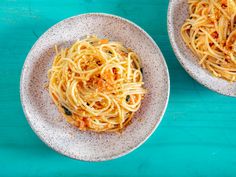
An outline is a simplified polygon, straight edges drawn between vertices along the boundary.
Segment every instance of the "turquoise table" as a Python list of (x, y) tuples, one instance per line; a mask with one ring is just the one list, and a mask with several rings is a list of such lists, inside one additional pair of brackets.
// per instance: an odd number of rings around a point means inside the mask
[[(46, 176), (69, 177), (125, 177), (184, 176), (189, 177), (222, 176), (227, 177), (236, 176), (236, 98), (225, 97), (209, 90), (200, 85), (189, 76), (182, 68), (178, 62), (171, 48), (167, 34), (166, 19), (168, 0), (36, 0), (0, 0), (0, 173), (0, 177), (15, 176), (32, 176), (37, 177)], [(88, 12), (104, 12), (122, 16), (138, 24), (152, 36), (161, 49), (166, 59), (169, 68), (171, 80), (171, 91), (169, 104), (163, 120), (158, 128), (148, 141), (138, 149), (128, 155), (112, 161), (93, 163), (77, 161), (61, 155), (48, 148), (34, 133), (29, 126), (22, 111), (19, 94), (19, 84), (22, 65), (28, 52), (38, 37), (50, 27), (65, 18)]]

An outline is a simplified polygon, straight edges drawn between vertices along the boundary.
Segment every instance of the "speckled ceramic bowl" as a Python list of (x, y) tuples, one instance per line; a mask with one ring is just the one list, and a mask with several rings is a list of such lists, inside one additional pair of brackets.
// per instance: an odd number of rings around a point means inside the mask
[(188, 5), (187, 0), (170, 0), (169, 4), (168, 13), (168, 31), (171, 44), (178, 59), (181, 64), (190, 75), (196, 80), (203, 85), (212, 90), (222, 94), (224, 95), (236, 97), (236, 83), (230, 83), (222, 79), (214, 77), (206, 70), (201, 67), (198, 63), (197, 60), (198, 62), (197, 56), (194, 55), (188, 47), (187, 47), (182, 39), (180, 32), (181, 27), (186, 19), (189, 15), (188, 10)]
[[(88, 161), (99, 161), (117, 158), (130, 152), (142, 144), (154, 131), (160, 122), (167, 106), (169, 94), (169, 79), (168, 70), (162, 54), (158, 47), (148, 34), (139, 27), (131, 22), (120, 17), (104, 14), (85, 14), (66, 19), (52, 27), (38, 39), (30, 51), (27, 57), (22, 71), (20, 87), (21, 100), (25, 115), (30, 125), (41, 140), (56, 151), (72, 158)], [(124, 45), (133, 49), (141, 58), (143, 66), (145, 87), (149, 90), (142, 103), (141, 109), (136, 113), (132, 122), (121, 134), (113, 133), (103, 133), (83, 132), (67, 123), (52, 102), (47, 90), (43, 87), (47, 81), (47, 72), (52, 63), (54, 52), (54, 45), (67, 46), (78, 39), (82, 38), (89, 34), (95, 34), (100, 37), (105, 37), (115, 41), (121, 41)]]

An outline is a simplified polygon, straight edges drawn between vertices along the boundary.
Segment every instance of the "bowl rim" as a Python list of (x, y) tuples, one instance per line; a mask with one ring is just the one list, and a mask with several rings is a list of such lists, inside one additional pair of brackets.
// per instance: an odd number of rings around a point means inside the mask
[[(67, 157), (78, 160), (92, 162), (96, 162), (112, 160), (123, 156), (133, 151), (142, 145), (154, 132), (159, 125), (162, 120), (168, 105), (170, 92), (170, 78), (168, 68), (164, 57), (159, 47), (158, 46), (149, 34), (136, 24), (133, 22), (127, 19), (113, 14), (92, 12), (93, 13), (85, 13), (77, 15), (72, 16), (61, 20), (47, 29), (35, 42), (29, 51), (25, 59), (22, 69), (20, 79), (20, 99), (24, 114), (26, 118), (26, 119), (34, 133), (39, 137), (39, 139), (51, 149)], [(50, 145), (40, 133), (35, 129), (30, 120), (32, 116), (28, 115), (27, 110), (27, 103), (24, 101), (25, 95), (23, 91), (24, 89), (23, 81), (25, 76), (25, 72), (26, 66), (28, 59), (28, 57), (33, 49), (41, 38), (52, 28), (56, 27), (58, 24), (63, 23), (63, 22), (74, 18), (78, 18), (86, 16), (92, 16), (94, 15), (96, 16), (111, 17), (117, 20), (120, 20), (133, 26), (147, 37), (156, 48), (157, 49), (160, 56), (160, 60), (162, 61), (166, 77), (167, 91), (166, 95), (164, 99), (165, 101), (163, 110), (160, 112), (160, 116), (159, 119), (156, 119), (155, 125), (150, 131), (147, 136), (140, 140), (138, 144), (133, 146), (127, 150), (123, 152), (116, 154), (108, 156), (110, 157), (94, 158), (85, 158), (81, 157), (78, 155), (71, 154), (62, 150), (56, 146)]]
[[(169, 40), (170, 42), (175, 55), (181, 65), (184, 69), (193, 79), (206, 88), (219, 94), (230, 97), (236, 97), (236, 94), (234, 94), (230, 92), (225, 92), (221, 89), (218, 89), (210, 84), (204, 83), (204, 80), (200, 79), (194, 72), (194, 71), (187, 69), (184, 63), (186, 62), (182, 59), (181, 53), (178, 46), (175, 41), (174, 38), (173, 25), (171, 25), (173, 21), (172, 16), (174, 8), (173, 3), (177, 0), (169, 0), (168, 8), (167, 13), (167, 28)], [(222, 80), (224, 79), (218, 78), (216, 79), (220, 79)], [(201, 69), (203, 69), (202, 67)], [(200, 69), (200, 66), (199, 67)]]

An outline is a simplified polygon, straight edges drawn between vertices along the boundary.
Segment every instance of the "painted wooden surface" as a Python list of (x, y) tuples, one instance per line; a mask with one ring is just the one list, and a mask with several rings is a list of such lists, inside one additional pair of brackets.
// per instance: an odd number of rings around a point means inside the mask
[[(103, 177), (113, 176), (120, 177), (146, 176), (150, 177), (159, 176), (189, 176), (193, 177), (208, 176), (236, 176), (236, 99), (223, 96), (208, 90), (197, 83), (181, 68), (172, 50), (167, 36), (166, 19), (168, 0), (49, 0), (0, 0), (0, 176), (61, 176), (70, 177), (74, 176)], [(152, 137), (141, 147), (125, 157), (110, 161), (98, 163), (92, 163), (77, 161), (63, 156), (53, 151), (40, 141), (30, 128), (26, 120), (21, 107), (19, 95), (19, 84), (21, 69), (26, 56), (31, 47), (41, 34), (54, 24), (65, 18), (88, 12), (102, 12), (114, 14), (124, 17), (138, 24), (152, 36), (161, 49), (166, 59), (169, 68), (171, 80), (171, 90), (170, 99), (167, 111), (161, 124)]]

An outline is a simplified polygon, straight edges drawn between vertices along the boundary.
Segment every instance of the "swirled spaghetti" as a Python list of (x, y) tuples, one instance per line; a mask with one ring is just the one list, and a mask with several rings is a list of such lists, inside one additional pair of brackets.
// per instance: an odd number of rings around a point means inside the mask
[(100, 39), (95, 36), (87, 36), (87, 38), (75, 42), (70, 48), (62, 49), (59, 52), (57, 47), (55, 48), (56, 52), (52, 66), (48, 72), (49, 84), (49, 92), (54, 102), (57, 106), (60, 112), (62, 113), (69, 123), (73, 124), (81, 130), (89, 130), (97, 132), (112, 131), (119, 131), (130, 122), (135, 112), (140, 108), (141, 102), (146, 91), (143, 87), (144, 83), (143, 81), (142, 70), (139, 58), (137, 54), (126, 48), (120, 43), (116, 42), (112, 42), (107, 39)]
[(188, 0), (189, 6), (189, 11), (190, 15), (183, 25), (181, 29), (181, 34), (183, 39), (189, 48), (198, 56), (200, 65), (214, 75), (214, 76), (222, 78), (231, 82), (235, 82), (236, 78), (236, 12), (236, 4), (235, 0)]

